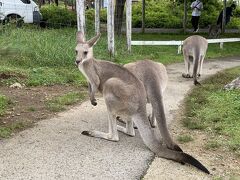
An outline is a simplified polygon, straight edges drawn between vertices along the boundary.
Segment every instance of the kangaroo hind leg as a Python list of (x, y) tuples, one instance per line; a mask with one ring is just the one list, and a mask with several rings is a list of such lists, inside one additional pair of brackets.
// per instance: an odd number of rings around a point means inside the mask
[(110, 132), (106, 133), (98, 131), (83, 131), (82, 134), (88, 136), (99, 138), (105, 139), (111, 141), (119, 141), (119, 138), (117, 128), (116, 119), (109, 111), (108, 113), (109, 130), (109, 131)]

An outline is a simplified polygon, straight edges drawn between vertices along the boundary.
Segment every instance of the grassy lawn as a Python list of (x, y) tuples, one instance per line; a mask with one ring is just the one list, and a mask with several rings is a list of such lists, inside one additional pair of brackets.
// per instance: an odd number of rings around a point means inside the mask
[[(74, 65), (75, 55), (74, 49), (75, 45), (75, 36), (76, 30), (72, 28), (58, 29), (40, 29), (30, 26), (18, 29), (8, 27), (4, 30), (0, 31), (1, 38), (0, 41), (0, 73), (5, 73), (11, 77), (6, 79), (1, 79), (0, 84), (8, 84), (16, 81), (21, 82), (29, 86), (61, 84), (85, 84), (85, 80)], [(116, 38), (116, 50), (115, 63), (123, 64), (141, 59), (151, 59), (166, 64), (183, 61), (182, 55), (177, 55), (177, 47), (173, 46), (136, 46), (132, 47), (132, 54), (127, 53), (126, 41), (124, 36), (120, 38)], [(207, 58), (221, 57), (228, 56), (240, 55), (239, 51), (240, 43), (226, 43), (223, 50), (220, 50), (218, 44), (211, 44), (208, 51)], [(133, 34), (133, 40), (182, 40), (190, 35), (150, 34)], [(103, 33), (102, 37), (94, 49), (95, 58), (110, 60), (110, 57), (107, 51), (107, 38), (105, 33)], [(90, 32), (87, 37), (90, 37), (94, 34)], [(236, 37), (236, 35), (227, 35), (229, 36)]]
[(227, 91), (223, 89), (224, 85), (228, 83), (232, 80), (240, 75), (240, 67), (236, 67), (238, 68), (231, 69), (221, 72), (203, 82), (203, 86), (195, 88), (193, 90), (186, 100), (186, 117), (183, 122), (185, 126), (191, 129), (197, 129), (209, 132), (209, 138), (206, 143), (206, 149), (216, 149), (221, 147), (230, 149), (240, 155), (240, 89), (230, 90), (232, 91)]
[[(75, 39), (76, 29), (72, 28), (54, 29), (40, 29), (34, 26), (27, 25), (22, 28), (17, 29), (11, 25), (4, 28), (0, 27), (0, 87), (5, 87), (17, 82), (23, 84), (27, 87), (40, 87), (56, 85), (64, 85), (77, 87), (86, 86), (86, 81), (75, 65), (75, 51), (74, 49), (76, 44)], [(119, 64), (123, 64), (142, 59), (150, 59), (167, 64), (178, 62), (183, 62), (183, 56), (177, 54), (177, 47), (173, 46), (133, 46), (131, 55), (127, 51), (125, 36), (120, 37), (116, 37), (115, 49), (116, 53), (114, 59), (111, 59), (107, 50), (107, 34), (103, 32), (100, 40), (94, 48), (94, 56), (99, 59), (114, 61)], [(83, 94), (63, 94), (61, 96), (46, 102), (46, 107), (51, 111), (57, 111), (64, 110), (66, 105), (80, 101), (84, 98)], [(240, 43), (226, 43), (223, 50), (220, 50), (218, 44), (211, 44), (208, 51), (207, 58), (211, 58), (240, 55)], [(190, 35), (170, 34), (133, 34), (133, 40), (183, 40)], [(0, 96), (0, 116), (6, 112), (8, 106), (7, 99), (5, 96)], [(13, 123), (0, 132), (2, 132), (3, 136), (9, 135), (14, 128), (18, 129), (19, 126)], [(88, 39), (94, 36), (94, 31), (91, 29), (86, 38)], [(185, 142), (191, 140), (184, 136), (180, 141)], [(26, 111), (34, 112), (35, 114), (36, 108), (32, 107)], [(232, 34), (226, 36), (229, 37), (236, 37), (236, 35)]]

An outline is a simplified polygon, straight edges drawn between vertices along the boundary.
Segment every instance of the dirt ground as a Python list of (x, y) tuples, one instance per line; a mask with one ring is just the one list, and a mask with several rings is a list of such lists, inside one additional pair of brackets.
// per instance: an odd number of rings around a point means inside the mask
[[(31, 126), (40, 120), (47, 119), (57, 114), (49, 110), (46, 105), (47, 101), (55, 97), (63, 95), (70, 92), (75, 92), (81, 90), (86, 90), (82, 88), (81, 89), (74, 86), (53, 85), (55, 86), (30, 87), (16, 88), (6, 87), (0, 86), (0, 91), (2, 95), (4, 95), (10, 99), (10, 106), (7, 110), (7, 112), (4, 116), (0, 116), (0, 126), (9, 126), (14, 123), (18, 123), (22, 122), (27, 127)], [(67, 107), (69, 110), (72, 106)]]

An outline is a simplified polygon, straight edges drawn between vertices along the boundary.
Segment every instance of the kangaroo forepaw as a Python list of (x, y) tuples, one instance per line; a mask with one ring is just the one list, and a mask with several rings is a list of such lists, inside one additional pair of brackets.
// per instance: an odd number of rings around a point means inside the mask
[(94, 100), (91, 100), (91, 104), (94, 106), (98, 105), (97, 104), (96, 99), (92, 99)]
[(189, 74), (187, 74), (183, 73), (182, 76), (184, 78), (191, 78), (193, 77)]
[(90, 131), (82, 131), (82, 133), (80, 134), (88, 136), (92, 136)]

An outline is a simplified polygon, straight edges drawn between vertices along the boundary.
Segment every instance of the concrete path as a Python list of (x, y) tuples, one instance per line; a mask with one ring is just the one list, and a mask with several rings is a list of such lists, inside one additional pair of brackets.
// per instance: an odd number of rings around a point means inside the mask
[[(140, 179), (146, 172), (150, 163), (154, 158), (153, 153), (146, 148), (137, 132), (135, 137), (130, 137), (120, 133), (120, 142), (112, 142), (80, 135), (83, 130), (95, 129), (107, 131), (107, 117), (106, 108), (102, 99), (98, 99), (98, 107), (92, 107), (88, 101), (66, 112), (60, 113), (57, 117), (39, 122), (35, 127), (24, 131), (12, 138), (0, 141), (0, 180), (20, 180), (37, 179), (50, 180), (55, 179), (59, 180), (102, 179), (125, 179), (129, 180), (134, 179)], [(169, 79), (169, 85), (164, 98), (168, 123), (172, 122), (173, 116), (173, 111), (177, 110), (180, 102), (192, 85), (192, 80), (182, 79), (181, 74), (184, 70), (184, 63), (168, 65)], [(186, 176), (186, 174), (207, 178), (204, 174), (194, 168), (170, 161), (158, 158), (156, 158), (145, 177), (147, 179), (177, 179), (182, 177), (189, 180), (193, 176)], [(230, 59), (219, 61), (209, 61), (204, 64), (203, 78), (213, 74), (220, 70), (240, 65), (240, 58), (230, 58)]]

